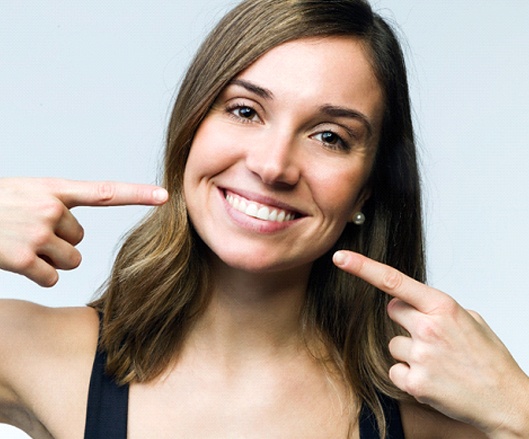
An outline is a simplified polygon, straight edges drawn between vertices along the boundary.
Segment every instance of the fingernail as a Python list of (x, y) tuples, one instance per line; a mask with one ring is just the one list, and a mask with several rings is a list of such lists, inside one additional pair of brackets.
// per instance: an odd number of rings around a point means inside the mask
[(161, 188), (160, 188), (153, 190), (153, 199), (158, 202), (165, 202), (168, 198), (168, 193), (165, 189)]
[(347, 255), (345, 252), (341, 251), (338, 251), (334, 253), (333, 257), (333, 261), (336, 265), (340, 266), (345, 265), (347, 259)]

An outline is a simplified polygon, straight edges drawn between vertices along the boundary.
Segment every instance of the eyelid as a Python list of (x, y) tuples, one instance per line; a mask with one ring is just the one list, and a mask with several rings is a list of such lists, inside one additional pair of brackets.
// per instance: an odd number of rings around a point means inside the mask
[[(360, 136), (358, 132), (351, 128), (346, 125), (340, 124), (335, 124), (342, 129), (343, 129), (352, 140), (357, 141), (359, 140), (361, 136)], [(330, 130), (333, 131), (335, 130)]]
[(351, 142), (344, 139), (342, 135), (338, 134), (335, 130), (329, 129), (322, 129), (309, 137), (314, 138), (321, 135), (326, 132), (334, 134), (338, 139), (338, 143), (334, 144), (326, 142), (322, 139), (315, 139), (324, 145), (331, 150), (347, 152), (351, 150)]
[(263, 122), (259, 110), (255, 107), (258, 106), (247, 99), (243, 98), (235, 98), (230, 100), (224, 104), (225, 111), (229, 116), (234, 118), (238, 121), (245, 123), (249, 123), (256, 122), (255, 120), (241, 117), (234, 114), (234, 110), (242, 108), (250, 108), (255, 112), (255, 116), (259, 119), (259, 122)]
[(345, 141), (345, 139), (348, 139), (348, 143), (350, 144), (361, 141), (363, 136), (361, 131), (355, 129), (347, 125), (334, 121), (324, 121), (317, 124), (315, 128), (319, 133), (327, 131), (334, 133)]

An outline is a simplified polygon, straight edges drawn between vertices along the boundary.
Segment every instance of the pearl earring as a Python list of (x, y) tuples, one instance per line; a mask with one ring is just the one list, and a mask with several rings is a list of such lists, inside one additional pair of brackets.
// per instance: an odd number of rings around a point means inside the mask
[(352, 222), (356, 225), (363, 225), (366, 219), (365, 215), (361, 212), (357, 212), (354, 216)]

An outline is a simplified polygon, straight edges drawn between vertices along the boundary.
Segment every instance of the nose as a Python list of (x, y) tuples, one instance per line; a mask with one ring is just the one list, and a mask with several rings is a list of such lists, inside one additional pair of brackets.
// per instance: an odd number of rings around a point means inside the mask
[(277, 185), (294, 186), (299, 180), (301, 173), (295, 139), (290, 135), (284, 134), (282, 135), (269, 135), (263, 136), (254, 144), (248, 146), (246, 158), (246, 165), (249, 170), (260, 178), (262, 182), (268, 185)]

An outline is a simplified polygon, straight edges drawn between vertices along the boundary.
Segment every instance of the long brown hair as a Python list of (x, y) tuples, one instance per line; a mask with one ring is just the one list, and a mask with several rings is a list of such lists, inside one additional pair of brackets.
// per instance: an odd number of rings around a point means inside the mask
[[(184, 169), (194, 134), (213, 103), (228, 82), (270, 49), (285, 42), (306, 37), (351, 36), (363, 42), (384, 94), (385, 112), (377, 155), (370, 180), (371, 197), (363, 207), (367, 220), (363, 226), (348, 225), (333, 249), (345, 248), (352, 249), (390, 265), (419, 280), (424, 280), (423, 242), (419, 182), (405, 65), (401, 48), (391, 27), (362, 0), (246, 0), (226, 15), (204, 41), (184, 78), (172, 112), (166, 143), (163, 183), (171, 194), (169, 203), (156, 209), (129, 234), (122, 246), (102, 296), (90, 304), (104, 314), (100, 347), (108, 353), (107, 370), (121, 383), (151, 380), (163, 372), (177, 352), (188, 330), (207, 303), (209, 275), (203, 244), (189, 222), (182, 190)], [(309, 332), (319, 334), (330, 354), (330, 358), (354, 393), (375, 411), (381, 431), (385, 432), (383, 412), (377, 397), (378, 391), (394, 397), (401, 396), (387, 377), (392, 360), (387, 348), (388, 341), (400, 331), (388, 318), (386, 312), (387, 296), (364, 282), (345, 274), (333, 266), (329, 252), (314, 263), (301, 325)]]

